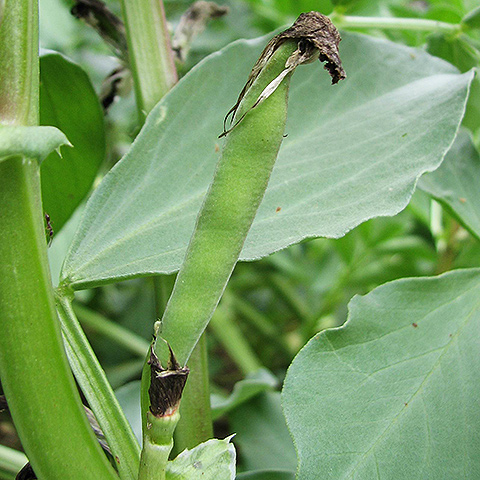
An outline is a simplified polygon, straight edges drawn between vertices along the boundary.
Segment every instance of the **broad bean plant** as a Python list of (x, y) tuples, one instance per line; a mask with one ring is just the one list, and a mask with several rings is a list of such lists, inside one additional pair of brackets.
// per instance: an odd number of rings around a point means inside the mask
[(480, 357), (480, 196), (480, 89), (476, 73), (480, 60), (480, 8), (471, 0), (453, 2), (230, 0), (221, 5), (206, 1), (114, 0), (4, 0), (0, 2), (0, 383), (0, 426), (13, 424), (16, 434), (0, 443), (0, 479), (261, 480), (480, 478)]

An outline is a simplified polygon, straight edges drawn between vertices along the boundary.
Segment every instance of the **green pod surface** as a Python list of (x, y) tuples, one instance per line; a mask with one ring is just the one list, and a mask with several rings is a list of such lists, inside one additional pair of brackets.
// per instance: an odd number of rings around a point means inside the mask
[[(207, 193), (181, 269), (163, 317), (161, 335), (171, 346), (179, 362), (185, 364), (212, 315), (219, 301), (240, 254), (246, 237), (265, 192), (284, 134), (287, 111), (288, 92), (291, 72), (284, 78), (274, 93), (256, 107), (249, 111), (265, 88), (285, 70), (286, 61), (297, 48), (297, 41), (287, 40), (276, 51), (264, 67), (242, 100), (236, 115), (237, 120), (248, 113), (227, 136), (221, 158), (218, 164), (213, 181)], [(159, 353), (160, 358), (165, 359), (166, 352)]]

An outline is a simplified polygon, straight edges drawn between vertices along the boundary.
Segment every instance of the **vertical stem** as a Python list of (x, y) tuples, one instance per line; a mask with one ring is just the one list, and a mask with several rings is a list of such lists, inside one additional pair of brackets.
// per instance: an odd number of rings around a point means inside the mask
[(39, 116), (38, 108), (39, 100), (39, 73), (38, 50), (38, 2), (31, 0), (24, 0), (20, 2), (13, 0), (4, 0), (0, 5), (0, 123), (16, 125), (37, 125)]
[(133, 74), (138, 108), (141, 123), (142, 125), (146, 116), (160, 99), (165, 95), (178, 79), (172, 54), (162, 0), (122, 0), (123, 13), (126, 29), (129, 54), (129, 62)]
[(156, 418), (149, 410), (147, 413), (147, 431), (144, 432), (143, 439), (144, 446), (142, 450), (138, 480), (165, 480), (166, 476), (166, 470), (169, 456), (173, 446), (173, 433), (179, 419), (179, 414), (177, 410), (174, 414), (160, 418)]
[(204, 333), (193, 351), (189, 361), (190, 374), (183, 393), (180, 408), (180, 419), (175, 434), (175, 452), (179, 453), (187, 448), (192, 448), (201, 443), (213, 437), (212, 416), (211, 416), (207, 345), (206, 336)]
[[(41, 199), (39, 167), (38, 162), (19, 157), (0, 160), (0, 210), (2, 214), (2, 237), (0, 241), (0, 314), (2, 329), (0, 337), (0, 376), (14, 422), (25, 450), (38, 477), (51, 480), (73, 478), (89, 480), (117, 478), (101, 449), (86, 418), (66, 359), (58, 323), (47, 258)], [(38, 116), (38, 5), (36, 0), (3, 0), (0, 4), (0, 113), (2, 123), (21, 125), (36, 125)]]
[(174, 275), (157, 275), (153, 277), (153, 285), (155, 301), (155, 306), (157, 318), (161, 318), (165, 309), (167, 302), (172, 290), (175, 277)]

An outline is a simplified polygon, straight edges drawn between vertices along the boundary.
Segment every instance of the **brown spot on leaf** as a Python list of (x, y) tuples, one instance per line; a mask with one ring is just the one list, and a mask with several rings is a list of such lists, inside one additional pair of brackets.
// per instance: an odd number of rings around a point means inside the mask
[(418, 326), (418, 324), (416, 323), (412, 323), (412, 326), (415, 328), (419, 327)]
[(467, 198), (461, 197), (460, 196), (459, 201), (462, 203), (466, 203), (467, 200), (465, 199)]
[(276, 213), (280, 212), (281, 211), (281, 207), (277, 207), (276, 209)]
[(214, 149), (215, 147), (215, 152), (218, 153), (220, 149), (219, 145), (216, 143)]

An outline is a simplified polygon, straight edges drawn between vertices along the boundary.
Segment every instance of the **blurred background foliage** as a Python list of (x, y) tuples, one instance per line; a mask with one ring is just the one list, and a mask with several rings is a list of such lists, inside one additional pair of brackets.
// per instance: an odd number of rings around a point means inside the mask
[[(208, 332), (209, 360), (213, 406), (217, 408), (216, 433), (220, 438), (236, 431), (239, 454), (239, 471), (264, 468), (295, 470), (295, 454), (281, 413), (278, 388), (293, 357), (312, 336), (323, 329), (341, 325), (347, 319), (347, 303), (355, 295), (361, 295), (386, 282), (403, 277), (432, 275), (455, 268), (480, 266), (480, 251), (477, 240), (427, 194), (418, 190), (407, 208), (396, 217), (371, 219), (339, 239), (318, 239), (301, 243), (257, 262), (238, 264)], [(139, 379), (143, 360), (142, 350), (151, 338), (153, 322), (160, 317), (174, 282), (174, 275), (160, 278), (142, 278), (78, 293), (77, 314), (114, 388), (118, 388), (122, 403), (133, 420), (137, 414), (138, 388), (130, 388), (128, 383)], [(255, 38), (290, 23), (303, 11), (317, 10), (324, 14), (418, 18), (458, 23), (478, 5), (477, 0), (224, 0), (218, 3), (230, 7), (229, 15), (210, 22), (206, 30), (193, 41), (186, 63), (177, 67), (181, 76), (204, 57), (239, 38)], [(40, 0), (40, 39), (42, 48), (60, 52), (86, 71), (97, 93), (101, 92), (103, 80), (120, 64), (112, 51), (93, 30), (70, 14), (73, 2), (66, 0)], [(454, 34), (363, 28), (362, 32), (423, 49), (452, 63), (463, 72), (480, 64), (480, 30), (474, 29)], [(132, 91), (115, 102), (105, 115), (106, 157), (97, 174), (97, 181), (125, 153), (138, 131), (135, 99)], [(81, 206), (61, 231), (57, 231), (50, 252), (54, 280), (81, 213)], [(478, 77), (474, 84), (464, 123), (479, 145), (480, 91)], [(172, 33), (183, 12), (194, 2), (190, 0), (164, 0), (166, 13)], [(11, 427), (3, 416), (0, 425), (0, 442), (19, 447)], [(102, 332), (102, 327), (112, 323), (125, 329), (123, 343)], [(120, 2), (109, 0), (107, 6), (121, 16)], [(236, 391), (229, 402), (227, 397), (235, 387)]]

